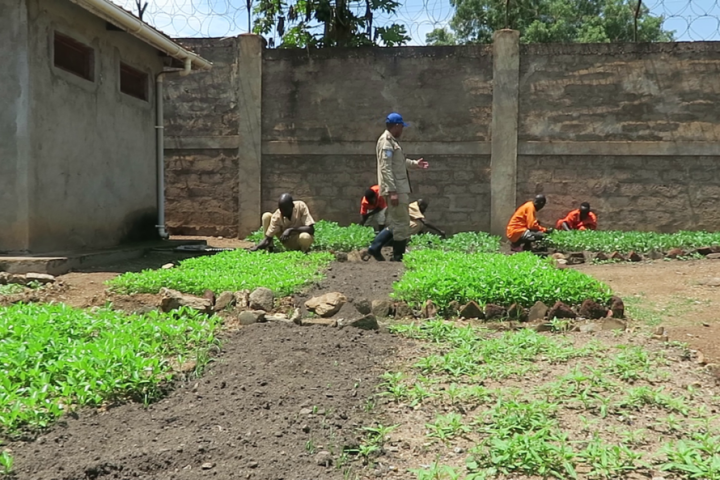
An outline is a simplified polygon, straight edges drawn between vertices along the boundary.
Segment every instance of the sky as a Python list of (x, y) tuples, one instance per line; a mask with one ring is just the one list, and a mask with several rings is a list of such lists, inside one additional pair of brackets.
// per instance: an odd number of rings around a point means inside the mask
[[(234, 36), (248, 31), (248, 17), (246, 0), (147, 0), (148, 6), (143, 19), (172, 37), (217, 37)], [(654, 15), (663, 15), (665, 19), (664, 28), (675, 31), (675, 36), (678, 41), (720, 40), (720, 0), (643, 0)], [(447, 25), (453, 14), (453, 9), (448, 0), (400, 0), (402, 5), (395, 16), (376, 16), (374, 23), (378, 26), (394, 23), (404, 24), (412, 40), (409, 45), (425, 45), (425, 35), (434, 29)], [(132, 11), (137, 13), (136, 0), (111, 0)]]

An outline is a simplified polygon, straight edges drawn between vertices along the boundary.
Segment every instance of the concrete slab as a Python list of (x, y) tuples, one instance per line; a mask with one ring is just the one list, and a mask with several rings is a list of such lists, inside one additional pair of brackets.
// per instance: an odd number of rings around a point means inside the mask
[(112, 249), (76, 252), (59, 252), (34, 255), (14, 256), (0, 256), (0, 271), (18, 274), (33, 273), (45, 273), (53, 275), (62, 275), (73, 270), (106, 264), (110, 264), (141, 257), (151, 251), (171, 251), (182, 245), (195, 245), (200, 246), (207, 245), (206, 240), (168, 240), (164, 241), (145, 242)]

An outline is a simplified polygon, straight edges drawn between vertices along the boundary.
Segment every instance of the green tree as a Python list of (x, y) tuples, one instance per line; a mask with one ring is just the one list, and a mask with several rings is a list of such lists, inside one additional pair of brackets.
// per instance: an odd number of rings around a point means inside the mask
[[(395, 46), (402, 45), (410, 39), (404, 26), (396, 24), (383, 27), (373, 27), (373, 19), (375, 12), (382, 12), (386, 14), (393, 14), (401, 4), (395, 0), (261, 0), (254, 9), (255, 18), (253, 32), (261, 35), (276, 34), (280, 39), (280, 48), (334, 47), (352, 47), (377, 45), (384, 46)], [(270, 45), (275, 46), (272, 39)]]
[[(635, 41), (635, 14), (639, 4), (634, 0), (449, 0), (455, 9), (455, 13), (450, 23), (451, 31), (447, 29), (437, 29), (426, 35), (426, 42), (431, 45), (442, 44), (454, 34), (458, 43), (490, 43), (494, 31), (508, 27), (519, 31), (523, 43), (569, 42), (588, 43), (629, 42)], [(637, 41), (644, 42), (672, 41), (674, 32), (662, 29), (663, 17), (651, 15), (648, 8), (641, 4), (637, 18)]]

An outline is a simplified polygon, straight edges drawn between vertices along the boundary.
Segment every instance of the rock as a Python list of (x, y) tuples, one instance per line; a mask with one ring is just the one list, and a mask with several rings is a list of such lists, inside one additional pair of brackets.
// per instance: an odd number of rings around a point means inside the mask
[(175, 265), (172, 263), (169, 263), (162, 265), (161, 269), (172, 269)]
[(524, 322), (528, 321), (528, 310), (516, 303), (514, 303), (509, 307), (507, 312), (507, 316), (512, 319), (519, 320), (520, 322)]
[(556, 267), (561, 269), (567, 266), (568, 264), (568, 260), (566, 259), (557, 259), (559, 260), (555, 260), (555, 265)]
[(549, 309), (542, 301), (537, 301), (530, 309), (528, 315), (528, 321), (533, 322), (540, 320), (545, 318)]
[(700, 281), (699, 284), (701, 285), (715, 287), (720, 286), (720, 278), (718, 277), (713, 277), (711, 278), (705, 279)]
[(290, 319), (288, 319), (286, 315), (279, 314), (276, 314), (272, 315), (266, 315), (265, 317), (265, 321), (269, 322), (284, 323), (290, 324), (294, 322)]
[(550, 256), (554, 259), (557, 260), (566, 259), (566, 256), (562, 253), (557, 252), (559, 253), (554, 253)]
[(27, 283), (25, 276), (20, 274), (10, 274), (7, 278), (7, 284), (11, 284), (26, 285)]
[(449, 302), (447, 309), (448, 313), (452, 316), (457, 316), (461, 307), (458, 301), (452, 300), (454, 301)]
[(712, 253), (706, 256), (707, 259), (715, 260), (720, 259), (720, 253)]
[(613, 296), (610, 300), (610, 309), (612, 312), (612, 317), (617, 318), (624, 318), (624, 303), (622, 299), (617, 296)]
[(301, 312), (299, 308), (295, 308), (297, 309), (294, 309), (293, 313), (290, 318), (290, 321), (297, 325), (302, 325), (302, 316)]
[(608, 309), (596, 302), (590, 299), (586, 299), (582, 304), (579, 311), (580, 316), (585, 318), (592, 319), (598, 319), (606, 317), (608, 312)]
[(570, 265), (582, 264), (585, 263), (585, 256), (583, 252), (574, 252), (567, 255), (567, 264)]
[(568, 318), (573, 319), (577, 317), (577, 314), (567, 305), (559, 301), (554, 304), (554, 306), (548, 311), (547, 316), (549, 319), (558, 318)]
[(352, 320), (338, 320), (338, 327), (344, 327), (349, 326), (365, 330), (379, 330), (379, 324), (375, 316), (371, 314), (365, 316), (358, 319)]
[(32, 281), (40, 283), (44, 285), (47, 284), (54, 283), (56, 279), (53, 275), (37, 273), (27, 273), (25, 276), (27, 283)]
[(696, 249), (696, 252), (701, 255), (705, 256), (713, 253), (713, 251), (712, 247), (708, 246), (704, 247), (700, 247)]
[(388, 300), (372, 300), (372, 310), (371, 312), (375, 317), (382, 318), (388, 317), (392, 311), (392, 303)]
[(200, 312), (209, 314), (212, 310), (212, 304), (209, 299), (184, 294), (178, 291), (166, 288), (162, 288), (160, 292), (161, 297), (160, 308), (163, 312), (168, 312), (184, 306)]
[(648, 257), (652, 260), (659, 260), (664, 258), (665, 256), (663, 253), (656, 250), (653, 250), (648, 253)]
[(553, 328), (551, 323), (545, 322), (544, 323), (536, 324), (534, 328), (536, 332), (547, 332), (552, 331)]
[(484, 316), (485, 314), (485, 319), (490, 320), (504, 318), (506, 315), (506, 309), (501, 306), (493, 304), (486, 304), (485, 309)]
[(627, 323), (624, 321), (617, 318), (611, 317), (607, 317), (609, 318), (604, 319), (600, 328), (604, 331), (613, 330), (625, 330), (627, 327)]
[(635, 251), (632, 251), (628, 254), (627, 259), (631, 262), (639, 262), (643, 260), (643, 257)]
[(238, 320), (241, 325), (250, 325), (256, 323), (263, 323), (265, 320), (265, 311), (259, 310), (245, 310), (238, 315)]
[(8, 284), (9, 279), (11, 276), (12, 275), (6, 272), (0, 272), (0, 285), (4, 285)]
[(207, 463), (203, 463), (201, 467), (204, 470), (208, 470), (214, 468), (215, 464), (211, 462), (205, 462)]
[(610, 261), (611, 260), (616, 261), (626, 261), (626, 258), (620, 253), (616, 251), (609, 256)]
[(302, 320), (302, 326), (325, 326), (334, 327), (338, 324), (337, 320), (329, 318), (307, 318)]
[(222, 293), (218, 296), (215, 302), (214, 309), (217, 312), (221, 311), (230, 306), (235, 302), (235, 298), (233, 292), (226, 291)]
[(347, 262), (348, 260), (348, 254), (344, 252), (337, 252), (336, 251), (335, 256), (336, 261), (341, 262)]
[(680, 256), (684, 256), (685, 252), (680, 248), (673, 248), (667, 252), (665, 256), (668, 258), (675, 259)]
[(274, 300), (274, 296), (273, 292), (269, 289), (264, 287), (259, 287), (252, 292), (249, 296), (249, 301), (248, 305), (250, 309), (258, 310), (271, 311), (273, 307)]
[(203, 294), (203, 297), (211, 302), (211, 305), (214, 305), (215, 301), (215, 297), (216, 298), (214, 293), (212, 290), (206, 289)]
[(235, 305), (237, 310), (244, 310), (249, 308), (249, 300), (250, 290), (242, 290), (234, 293)]
[(359, 312), (364, 315), (367, 315), (372, 313), (372, 305), (370, 301), (366, 299), (359, 299), (354, 302), (354, 306), (357, 310)]
[(697, 358), (695, 359), (695, 363), (699, 365), (704, 365), (707, 363), (705, 357), (703, 353), (699, 351), (697, 351)]
[(332, 464), (332, 456), (329, 452), (325, 451), (321, 451), (315, 456), (315, 460), (318, 466), (330, 467)]
[(432, 300), (428, 299), (423, 305), (421, 311), (421, 318), (433, 318), (437, 316), (437, 308)]
[(609, 260), (609, 256), (602, 252), (599, 252), (595, 254), (594, 260), (597, 261), (605, 261)]
[(394, 305), (395, 315), (394, 313), (395, 318), (410, 318), (414, 317), (412, 309), (404, 302), (398, 302)]
[(468, 319), (472, 318), (479, 319), (484, 319), (485, 315), (483, 311), (479, 305), (475, 301), (471, 301), (464, 305), (465, 306), (460, 307), (458, 316), (461, 318)]
[(311, 299), (305, 302), (305, 307), (309, 310), (322, 317), (330, 317), (339, 311), (347, 301), (347, 299), (342, 293), (336, 292), (332, 292)]
[(601, 330), (601, 326), (596, 322), (586, 322), (588, 323), (583, 323), (578, 326), (578, 330), (582, 333), (595, 333)]

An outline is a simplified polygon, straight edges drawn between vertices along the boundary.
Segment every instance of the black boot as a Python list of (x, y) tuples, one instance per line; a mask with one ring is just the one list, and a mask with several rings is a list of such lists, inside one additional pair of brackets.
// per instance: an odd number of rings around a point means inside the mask
[(393, 254), (392, 261), (401, 262), (407, 246), (408, 240), (402, 240), (400, 241), (393, 241)]
[(371, 245), (368, 249), (368, 253), (374, 257), (378, 261), (385, 261), (385, 259), (382, 255), (381, 251), (382, 247), (391, 241), (393, 237), (391, 231), (387, 229), (384, 229), (376, 236)]

